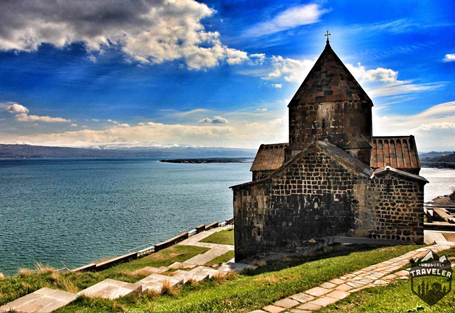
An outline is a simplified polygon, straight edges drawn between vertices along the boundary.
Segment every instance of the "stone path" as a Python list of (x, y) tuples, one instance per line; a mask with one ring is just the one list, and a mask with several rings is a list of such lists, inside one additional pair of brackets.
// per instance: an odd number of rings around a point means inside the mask
[(373, 265), (322, 284), (318, 286), (305, 291), (280, 300), (259, 310), (256, 310), (251, 313), (275, 313), (284, 312), (299, 313), (315, 311), (327, 306), (347, 297), (352, 293), (365, 289), (381, 285), (387, 285), (394, 279), (409, 279), (409, 270), (399, 270), (404, 266), (408, 264), (411, 258), (423, 257), (431, 250), (438, 253), (455, 247), (455, 243), (447, 241), (441, 233), (425, 231), (425, 242), (434, 243), (434, 245), (417, 249), (409, 252), (401, 256)]
[(70, 302), (74, 301), (78, 296), (75, 294), (63, 291), (46, 288), (41, 288), (43, 289), (38, 290), (33, 293), (27, 295), (0, 307), (0, 312), (7, 312), (11, 311), (20, 312), (36, 312), (45, 313), (54, 311), (61, 307), (66, 305)]
[(232, 225), (211, 229), (200, 233), (193, 236), (179, 243), (179, 245), (199, 246), (200, 247), (209, 248), (210, 250), (203, 254), (199, 254), (192, 258), (183, 262), (184, 266), (189, 267), (192, 265), (202, 265), (207, 263), (213, 260), (213, 259), (235, 249), (233, 245), (225, 245), (209, 243), (199, 242), (209, 236), (213, 234), (222, 230), (232, 229)]
[(224, 264), (217, 269), (205, 266), (204, 265), (215, 258), (224, 254), (234, 249), (234, 246), (198, 242), (218, 231), (232, 228), (232, 226), (224, 226), (199, 233), (179, 243), (179, 245), (191, 245), (209, 248), (211, 250), (182, 262), (176, 262), (166, 267), (154, 268), (156, 267), (146, 267), (140, 270), (151, 274), (136, 283), (129, 283), (111, 279), (106, 279), (76, 294), (47, 288), (43, 288), (0, 307), (0, 312), (6, 312), (10, 311), (21, 312), (51, 312), (72, 302), (80, 295), (84, 295), (90, 297), (98, 297), (112, 300), (133, 293), (139, 293), (147, 291), (161, 292), (163, 288), (172, 287), (192, 280), (198, 282), (216, 276), (222, 277), (233, 271), (239, 272), (246, 268), (256, 268), (256, 266), (245, 264), (230, 262)]

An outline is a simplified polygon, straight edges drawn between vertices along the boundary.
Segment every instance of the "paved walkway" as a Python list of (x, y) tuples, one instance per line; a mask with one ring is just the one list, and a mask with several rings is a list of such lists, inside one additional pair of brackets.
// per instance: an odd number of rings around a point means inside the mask
[(425, 231), (425, 243), (434, 245), (417, 249), (409, 252), (403, 255), (365, 268), (338, 278), (332, 280), (298, 294), (296, 294), (280, 300), (259, 310), (256, 310), (251, 313), (274, 313), (285, 312), (299, 313), (315, 311), (327, 306), (347, 297), (352, 293), (365, 289), (381, 285), (387, 285), (394, 279), (409, 279), (409, 270), (399, 270), (404, 266), (408, 264), (411, 258), (423, 257), (431, 250), (438, 253), (455, 247), (455, 243), (447, 241), (443, 235), (439, 232), (433, 231)]
[(196, 246), (203, 247), (211, 249), (203, 254), (199, 254), (192, 258), (183, 262), (184, 266), (198, 265), (202, 265), (207, 263), (219, 256), (223, 255), (228, 252), (234, 250), (234, 245), (225, 245), (209, 243), (200, 242), (200, 241), (213, 234), (222, 230), (232, 229), (232, 224), (227, 226), (221, 227), (208, 230), (195, 235), (179, 243), (179, 245), (183, 245)]

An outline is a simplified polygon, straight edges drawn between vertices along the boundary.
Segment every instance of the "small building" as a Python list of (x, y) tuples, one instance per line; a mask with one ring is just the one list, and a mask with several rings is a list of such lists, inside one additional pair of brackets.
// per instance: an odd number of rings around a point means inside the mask
[(376, 137), (372, 135), (372, 101), (333, 50), (328, 40), (324, 50), (288, 105), (289, 111), (289, 143), (265, 144), (260, 146), (251, 168), (253, 181), (231, 187), (234, 195), (235, 255), (237, 261), (265, 253), (285, 251), (294, 252), (301, 250), (319, 240), (340, 236), (395, 240), (419, 244), (423, 243), (423, 216), (424, 186), (428, 181), (419, 175), (420, 163), (414, 136)]

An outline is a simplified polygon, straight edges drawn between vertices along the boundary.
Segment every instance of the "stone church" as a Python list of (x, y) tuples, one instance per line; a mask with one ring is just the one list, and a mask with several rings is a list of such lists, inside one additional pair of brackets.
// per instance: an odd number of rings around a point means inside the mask
[(260, 146), (251, 168), (253, 181), (231, 187), (234, 194), (235, 253), (236, 261), (266, 253), (282, 251), (295, 252), (318, 241), (338, 236), (357, 237), (405, 241), (419, 244), (423, 243), (423, 216), (424, 186), (428, 181), (419, 175), (420, 164), (414, 136), (372, 136), (372, 101), (332, 49), (328, 39), (324, 50), (288, 105), (289, 113), (289, 143), (264, 144)]

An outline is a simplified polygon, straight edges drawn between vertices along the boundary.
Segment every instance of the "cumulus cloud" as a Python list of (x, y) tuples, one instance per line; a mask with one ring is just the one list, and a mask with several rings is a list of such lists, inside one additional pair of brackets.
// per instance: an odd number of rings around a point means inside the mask
[(443, 60), (445, 62), (455, 62), (455, 54), (446, 54)]
[(212, 119), (208, 118), (204, 118), (198, 121), (199, 124), (208, 123), (212, 123), (213, 121)]
[(29, 109), (26, 107), (20, 104), (12, 102), (5, 103), (0, 103), (0, 110), (4, 110), (10, 113), (15, 114), (15, 120), (21, 122), (36, 122), (55, 123), (70, 122), (72, 120), (59, 117), (41, 116), (33, 115), (29, 115)]
[(379, 68), (367, 70), (359, 63), (356, 67), (348, 63), (346, 66), (356, 79), (360, 81), (369, 82), (397, 83), (398, 72), (391, 69)]
[(11, 113), (16, 113), (14, 114), (21, 113), (25, 113), (25, 114), (29, 112), (29, 111), (25, 106), (16, 103), (6, 106), (5, 110)]
[[(48, 43), (60, 48), (75, 42), (83, 42), (89, 52), (101, 52), (109, 46), (119, 47), (128, 57), (142, 63), (161, 63), (166, 61), (183, 60), (190, 69), (199, 69), (216, 66), (223, 60), (232, 65), (238, 64), (249, 59), (245, 52), (229, 48), (222, 44), (219, 38), (219, 33), (207, 31), (200, 21), (216, 13), (206, 5), (192, 0), (133, 0), (129, 1), (117, 0), (87, 0), (51, 2), (44, 0), (29, 1), (23, 0), (15, 1), (3, 1), (0, 5), (0, 18), (2, 22), (0, 26), (0, 50), (35, 51), (43, 43)], [(97, 62), (95, 55), (91, 54), (86, 58), (91, 62)]]
[(328, 12), (329, 10), (321, 8), (319, 4), (306, 4), (308, 5), (303, 5), (292, 7), (276, 15), (275, 17), (268, 21), (257, 24), (245, 32), (245, 36), (251, 37), (255, 37), (274, 33), (294, 28), (304, 25), (317, 23), (322, 15)]
[[(309, 72), (314, 64), (314, 61), (308, 60), (306, 59), (302, 61), (290, 58), (284, 58), (281, 56), (272, 56), (271, 63), (274, 69), (272, 72), (268, 73), (268, 75), (261, 78), (268, 80), (283, 78), (288, 82), (302, 82), (305, 77)], [(276, 86), (274, 87), (281, 88)]]
[[(373, 69), (368, 69), (359, 62), (357, 65), (347, 64), (345, 65), (352, 74), (362, 85), (371, 97), (379, 97), (413, 93), (435, 90), (445, 85), (445, 82), (440, 82), (420, 84), (416, 83), (411, 80), (398, 80), (399, 72), (394, 70), (380, 67)], [(259, 76), (265, 80), (278, 82), (267, 85), (275, 88), (282, 88), (282, 82), (301, 83), (308, 74), (315, 62), (315, 60), (304, 59), (300, 60), (278, 56), (273, 56), (267, 59), (265, 55), (260, 64), (254, 64), (257, 68), (253, 71), (243, 71), (242, 74), (254, 76)]]
[(207, 123), (212, 124), (226, 124), (230, 122), (226, 119), (220, 116), (215, 116), (211, 119), (212, 118), (204, 118), (198, 121), (199, 124), (203, 124)]

